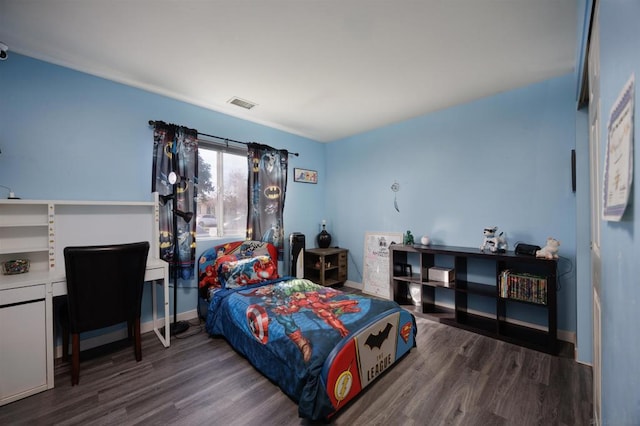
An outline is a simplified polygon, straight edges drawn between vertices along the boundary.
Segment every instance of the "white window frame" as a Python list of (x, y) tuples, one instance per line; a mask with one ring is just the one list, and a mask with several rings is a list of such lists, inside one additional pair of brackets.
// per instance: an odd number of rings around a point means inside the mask
[[(237, 155), (241, 157), (247, 158), (247, 146), (238, 147), (230, 146), (226, 144), (198, 139), (199, 150), (216, 151), (216, 175), (211, 177), (215, 180), (216, 185), (217, 199), (215, 210), (217, 224), (221, 225), (225, 222), (224, 205), (224, 190), (225, 186), (224, 175), (224, 154)], [(240, 237), (244, 238), (246, 234), (246, 230), (241, 234), (234, 233), (232, 234), (224, 234), (224, 226), (216, 226), (216, 231), (215, 235), (204, 236), (201, 234), (197, 234), (197, 239), (202, 240), (209, 240), (234, 237)], [(200, 210), (198, 205), (198, 212)]]

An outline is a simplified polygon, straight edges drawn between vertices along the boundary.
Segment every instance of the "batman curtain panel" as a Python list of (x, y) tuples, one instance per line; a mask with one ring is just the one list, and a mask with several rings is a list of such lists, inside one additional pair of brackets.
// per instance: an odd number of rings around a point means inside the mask
[(195, 220), (191, 220), (197, 207), (198, 155), (197, 130), (156, 121), (154, 125), (154, 139), (152, 192), (157, 191), (160, 199), (159, 214), (160, 244), (160, 258), (168, 262), (173, 273), (173, 268), (178, 268), (178, 275), (184, 279), (191, 279), (194, 273), (195, 255)]
[(247, 238), (272, 243), (278, 250), (280, 258), (284, 258), (284, 245), (283, 214), (287, 181), (288, 155), (287, 150), (277, 150), (265, 145), (250, 143), (248, 147), (248, 165), (249, 169), (247, 231)]

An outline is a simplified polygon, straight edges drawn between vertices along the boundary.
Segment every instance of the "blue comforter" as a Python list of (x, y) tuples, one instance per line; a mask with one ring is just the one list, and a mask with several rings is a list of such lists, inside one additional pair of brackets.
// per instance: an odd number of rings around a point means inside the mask
[[(209, 306), (206, 328), (210, 335), (222, 335), (261, 372), (280, 387), (288, 396), (298, 403), (300, 416), (314, 420), (327, 418), (349, 399), (339, 393), (339, 388), (364, 387), (398, 358), (415, 346), (415, 319), (394, 302), (346, 293), (301, 279), (284, 278), (251, 286), (219, 290), (214, 293)], [(373, 361), (372, 366), (361, 367), (360, 372), (349, 372), (346, 381), (344, 373), (340, 376), (340, 386), (330, 377), (334, 360), (347, 344), (349, 351), (360, 357), (359, 352), (385, 350), (392, 351), (384, 361)], [(336, 389), (327, 389), (328, 382)], [(381, 360), (381, 355), (369, 355)]]

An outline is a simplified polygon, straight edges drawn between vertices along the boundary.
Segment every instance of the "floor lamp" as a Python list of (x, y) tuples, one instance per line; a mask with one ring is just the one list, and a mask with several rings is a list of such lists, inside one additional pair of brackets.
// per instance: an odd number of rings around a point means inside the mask
[(158, 196), (164, 205), (167, 201), (172, 200), (172, 224), (173, 254), (173, 259), (174, 263), (173, 267), (174, 301), (174, 315), (173, 322), (170, 326), (170, 330), (171, 336), (185, 332), (189, 327), (189, 323), (185, 321), (177, 321), (177, 301), (178, 275), (178, 265), (179, 253), (177, 229), (177, 218), (180, 217), (188, 224), (193, 218), (193, 212), (184, 212), (177, 209), (177, 185), (180, 180), (175, 172), (171, 172), (168, 177), (169, 183), (172, 184), (172, 194)]

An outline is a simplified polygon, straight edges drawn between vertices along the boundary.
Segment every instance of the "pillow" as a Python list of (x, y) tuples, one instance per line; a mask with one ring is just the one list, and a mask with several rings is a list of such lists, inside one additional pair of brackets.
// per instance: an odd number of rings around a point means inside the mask
[(221, 262), (217, 261), (224, 256), (234, 256), (233, 260), (244, 258), (252, 258), (259, 255), (265, 255), (270, 256), (274, 264), (277, 265), (278, 252), (276, 248), (270, 243), (259, 241), (244, 240), (225, 243), (212, 247), (204, 251), (201, 255), (198, 262), (198, 284), (200, 296), (208, 301), (210, 294), (210, 290), (220, 289), (222, 285), (218, 276), (218, 270)]
[(198, 285), (200, 292), (200, 297), (207, 299), (208, 297), (208, 288), (220, 288), (221, 284), (217, 275), (218, 265), (216, 264), (217, 260), (221, 257), (237, 251), (243, 243), (243, 241), (236, 242), (226, 243), (208, 249), (201, 254), (198, 264)]
[(236, 288), (278, 278), (277, 270), (277, 266), (270, 256), (264, 255), (254, 257), (241, 259), (231, 259), (235, 256), (224, 256), (218, 259), (220, 262), (215, 262), (218, 266), (217, 272), (218, 278), (223, 288)]
[(277, 260), (277, 251), (273, 253), (271, 250), (276, 248), (274, 246), (268, 243), (257, 241), (244, 241), (238, 249), (238, 251), (236, 254), (238, 258), (249, 257), (253, 257), (261, 255), (269, 256), (273, 259)]

